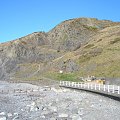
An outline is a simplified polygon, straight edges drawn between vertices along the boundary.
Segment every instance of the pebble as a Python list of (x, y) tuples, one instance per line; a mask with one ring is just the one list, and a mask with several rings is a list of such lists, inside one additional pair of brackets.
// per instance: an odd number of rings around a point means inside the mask
[(68, 116), (68, 114), (61, 113), (60, 115), (59, 113), (59, 117), (63, 118), (61, 117), (65, 118), (63, 117), (67, 118)]
[(24, 109), (21, 109), (21, 111), (24, 111)]
[(35, 102), (33, 102), (29, 105), (26, 106), (30, 108), (28, 109), (31, 111), (38, 111), (39, 108), (37, 106)]
[(41, 116), (39, 117), (41, 118), (45, 118), (45, 116), (43, 115)]
[(50, 111), (46, 110), (48, 111), (44, 111), (40, 114), (42, 115), (46, 115), (50, 113)]
[(0, 120), (7, 120), (7, 118), (5, 117), (0, 117)]
[(14, 113), (14, 115), (18, 115), (18, 113)]
[(50, 118), (50, 120), (56, 120), (56, 118)]
[(0, 115), (6, 115), (5, 112), (1, 112)]
[(7, 113), (8, 118), (9, 117), (12, 117), (12, 113)]
[(78, 113), (81, 117), (84, 113), (83, 108), (81, 108), (78, 110)]
[(52, 106), (48, 108), (50, 109), (50, 110), (54, 112), (57, 112), (57, 107), (53, 106)]
[(11, 120), (15, 120), (19, 118), (20, 117), (16, 116)]
[(82, 118), (77, 114), (73, 114), (75, 115), (72, 115), (71, 119), (72, 117), (72, 120), (82, 120)]

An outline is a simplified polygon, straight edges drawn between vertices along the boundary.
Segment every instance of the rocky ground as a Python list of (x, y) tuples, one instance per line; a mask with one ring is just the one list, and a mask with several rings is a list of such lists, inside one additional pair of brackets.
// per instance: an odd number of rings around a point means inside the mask
[[(11, 83), (0, 81), (0, 120), (102, 120), (100, 119), (107, 120), (119, 120), (120, 118), (120, 102), (111, 99), (98, 95), (81, 91), (78, 91), (62, 88), (56, 85), (43, 86), (39, 86), (26, 83)], [(16, 91), (13, 90), (16, 89)]]

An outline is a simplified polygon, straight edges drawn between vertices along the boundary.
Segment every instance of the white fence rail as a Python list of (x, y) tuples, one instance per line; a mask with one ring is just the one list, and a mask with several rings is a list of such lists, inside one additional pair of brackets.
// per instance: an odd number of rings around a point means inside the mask
[(64, 87), (68, 87), (81, 89), (88, 90), (97, 91), (101, 91), (111, 93), (115, 94), (114, 93), (120, 94), (120, 86), (112, 85), (104, 85), (100, 84), (88, 83), (77, 82), (65, 81), (60, 81), (60, 84), (59, 85)]

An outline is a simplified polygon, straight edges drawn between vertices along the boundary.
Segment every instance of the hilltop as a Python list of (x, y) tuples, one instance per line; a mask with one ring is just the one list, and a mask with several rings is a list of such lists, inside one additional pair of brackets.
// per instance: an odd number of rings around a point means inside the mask
[[(102, 77), (119, 78), (120, 76), (120, 22), (114, 22), (107, 20), (100, 20), (93, 18), (78, 18), (74, 19), (67, 20), (61, 23), (47, 33), (43, 32), (35, 32), (19, 39), (4, 43), (0, 44), (0, 68), (1, 70), (0, 75), (0, 79), (10, 80), (39, 80), (44, 78), (48, 80), (49, 78), (57, 80), (62, 80), (60, 79), (69, 80), (77, 80), (83, 76), (93, 75), (98, 77)], [(59, 74), (59, 70), (63, 70), (63, 74)]]

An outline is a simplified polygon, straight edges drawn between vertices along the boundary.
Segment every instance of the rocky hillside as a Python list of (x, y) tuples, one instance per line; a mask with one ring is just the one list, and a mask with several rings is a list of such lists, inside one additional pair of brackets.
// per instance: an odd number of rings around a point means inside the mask
[[(120, 22), (115, 22), (104, 20), (99, 20), (92, 18), (78, 18), (76, 19), (66, 20), (48, 32), (47, 33), (41, 32), (36, 32), (16, 40), (5, 43), (0, 44), (0, 79), (4, 79), (9, 80), (9, 79), (18, 80), (37, 80), (45, 78), (50, 78), (60, 80), (60, 79), (69, 80), (78, 80), (82, 76), (93, 75), (101, 77), (116, 77), (114, 78), (120, 77)], [(63, 70), (63, 74), (59, 74), (59, 70)]]

